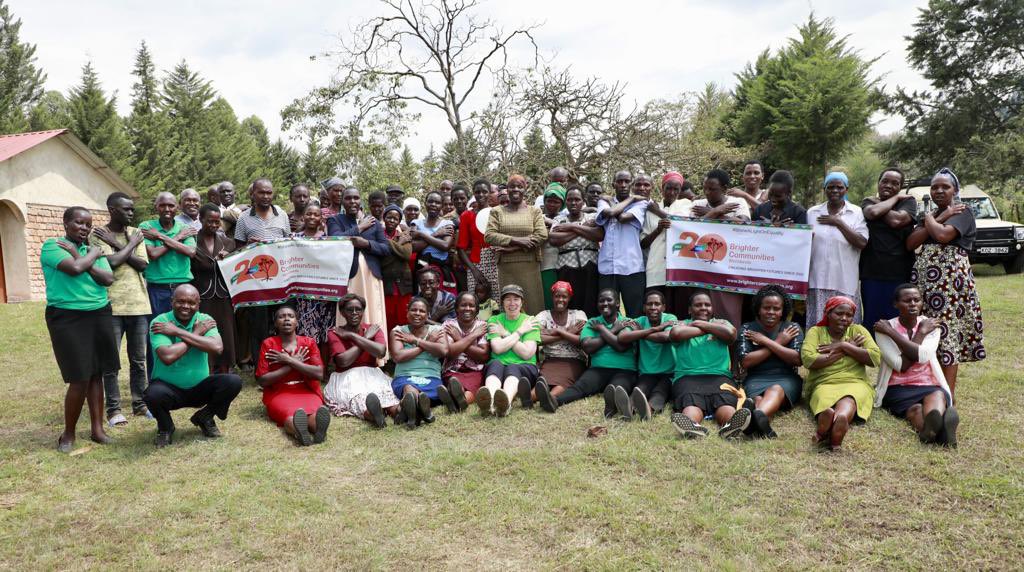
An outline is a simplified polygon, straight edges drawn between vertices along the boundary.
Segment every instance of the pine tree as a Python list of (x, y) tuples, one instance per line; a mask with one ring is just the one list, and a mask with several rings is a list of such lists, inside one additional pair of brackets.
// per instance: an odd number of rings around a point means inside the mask
[[(159, 98), (159, 112), (167, 118), (166, 140), (167, 148), (163, 158), (160, 162), (157, 177), (165, 186), (161, 189), (172, 192), (190, 186), (207, 184), (205, 170), (208, 164), (203, 158), (208, 146), (214, 143), (205, 139), (209, 134), (204, 128), (205, 113), (216, 96), (209, 82), (190, 69), (184, 60), (177, 64), (164, 80)], [(226, 176), (210, 180), (224, 180)]]
[(320, 143), (319, 138), (312, 133), (306, 134), (306, 150), (301, 156), (301, 168), (302, 180), (320, 185), (320, 182), (333, 175), (335, 168), (328, 150)]
[(265, 158), (267, 170), (267, 174), (273, 182), (276, 188), (287, 189), (298, 183), (305, 182), (302, 177), (302, 170), (300, 169), (301, 155), (285, 143), (282, 139), (278, 138), (268, 149)]
[(136, 79), (132, 87), (131, 110), (126, 122), (126, 132), (131, 145), (132, 183), (144, 198), (140, 206), (147, 209), (157, 191), (174, 190), (174, 182), (167, 180), (168, 172), (161, 167), (168, 159), (171, 148), (167, 139), (168, 123), (168, 116), (160, 111), (161, 102), (155, 64), (144, 40), (138, 49), (132, 74)]
[(107, 98), (103, 91), (98, 77), (89, 61), (83, 66), (81, 84), (71, 89), (68, 99), (70, 127), (76, 136), (118, 173), (127, 175), (127, 169), (129, 165), (130, 145), (125, 133), (124, 126), (116, 110), (116, 95)]
[(42, 70), (35, 68), (35, 45), (19, 42), (21, 20), (14, 17), (5, 3), (0, 0), (0, 133), (17, 133), (29, 128), (29, 118), (32, 108), (43, 95), (43, 87), (46, 77)]
[(34, 131), (39, 131), (66, 128), (70, 125), (69, 106), (67, 99), (58, 91), (47, 91), (40, 99), (32, 109), (29, 118), (29, 130)]

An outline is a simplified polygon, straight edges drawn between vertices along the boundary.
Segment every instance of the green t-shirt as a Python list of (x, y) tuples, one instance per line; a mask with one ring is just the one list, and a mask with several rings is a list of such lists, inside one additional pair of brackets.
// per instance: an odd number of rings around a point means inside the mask
[[(423, 349), (418, 355), (408, 361), (396, 363), (394, 373), (395, 378), (404, 376), (413, 377), (429, 377), (440, 378), (441, 374), (441, 363), (440, 359)], [(437, 325), (427, 325), (427, 336), (433, 333), (442, 326)], [(395, 327), (397, 329), (408, 333), (412, 333), (408, 325)], [(407, 348), (414, 347), (414, 344), (405, 343), (402, 347)]]
[[(155, 353), (157, 348), (181, 342), (181, 338), (159, 334), (155, 334), (151, 331), (149, 335), (151, 344), (154, 354), (152, 378), (157, 379), (183, 389), (187, 389), (193, 387), (210, 375), (208, 354), (197, 348), (191, 347), (177, 360), (169, 365), (163, 363)], [(197, 312), (187, 324), (179, 323), (171, 311), (156, 316), (151, 323), (164, 322), (170, 321), (179, 327), (191, 333), (198, 322), (212, 319), (209, 315)], [(206, 333), (203, 337), (219, 337), (219, 330), (215, 327)]]
[[(177, 252), (170, 250), (159, 258), (150, 260), (144, 274), (146, 281), (157, 284), (176, 284), (189, 282), (194, 278), (191, 269), (191, 262), (189, 258)], [(177, 220), (169, 231), (163, 229), (158, 220), (149, 220), (139, 224), (139, 229), (151, 228), (163, 235), (173, 237), (186, 228), (185, 224)], [(194, 247), (196, 243), (195, 237), (191, 236), (182, 240), (183, 244)], [(160, 240), (154, 241), (147, 239), (143, 242), (150, 246), (162, 246), (164, 242)]]
[[(44, 275), (47, 305), (63, 309), (89, 311), (102, 308), (109, 303), (107, 289), (97, 283), (87, 271), (74, 277), (56, 268), (64, 259), (71, 258), (71, 254), (60, 247), (57, 241), (66, 239), (50, 238), (42, 244), (40, 260)], [(111, 269), (105, 257), (101, 256), (94, 263), (94, 267), (110, 271)], [(86, 243), (76, 247), (80, 256), (86, 256), (89, 247)]]
[[(521, 312), (515, 320), (509, 320), (504, 312), (493, 316), (487, 320), (487, 324), (494, 323), (498, 324), (506, 329), (509, 333), (516, 331), (530, 315)], [(537, 364), (536, 354), (527, 359), (521, 359), (512, 348), (500, 354), (497, 354), (492, 351), (492, 359), (496, 359), (506, 365), (527, 363), (530, 364)], [(525, 342), (532, 341), (539, 343), (541, 342), (540, 329), (539, 325), (521, 337), (520, 340)], [(500, 338), (500, 335), (488, 333), (486, 338), (489, 340)]]
[[(636, 371), (636, 344), (631, 344), (625, 352), (619, 352), (605, 343), (596, 353), (590, 355), (590, 367), (596, 367)], [(603, 324), (610, 330), (614, 324), (605, 320), (603, 315), (588, 319), (580, 334), (581, 341), (588, 338), (600, 337), (594, 326), (598, 324)]]
[[(638, 370), (640, 374), (659, 374), (672, 373), (675, 369), (675, 354), (672, 342), (661, 343), (650, 341), (645, 338), (638, 341)], [(635, 320), (641, 329), (648, 329), (651, 325), (649, 318), (645, 315)], [(675, 315), (668, 313), (662, 313), (661, 323), (678, 320)]]
[[(700, 336), (674, 343), (675, 351), (675, 370), (673, 378), (673, 383), (681, 376), (716, 375), (725, 376), (732, 379), (729, 345), (710, 334), (705, 334)], [(694, 320), (686, 319), (682, 323), (688, 325)], [(716, 319), (712, 322), (726, 323), (726, 321)]]

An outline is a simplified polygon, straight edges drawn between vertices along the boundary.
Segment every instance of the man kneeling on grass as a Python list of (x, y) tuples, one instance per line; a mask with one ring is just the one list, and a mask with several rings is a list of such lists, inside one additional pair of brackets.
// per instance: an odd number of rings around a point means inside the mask
[(182, 284), (174, 290), (172, 300), (172, 311), (155, 316), (150, 327), (150, 341), (155, 356), (152, 380), (144, 395), (144, 401), (157, 421), (158, 431), (155, 443), (159, 449), (171, 444), (175, 427), (170, 411), (186, 407), (200, 408), (190, 419), (200, 429), (205, 437), (214, 438), (222, 436), (214, 420), (214, 415), (226, 420), (230, 404), (240, 391), (243, 381), (235, 374), (209, 374), (209, 355), (220, 355), (223, 346), (215, 321), (209, 315), (198, 312), (200, 297), (198, 290), (189, 284)]

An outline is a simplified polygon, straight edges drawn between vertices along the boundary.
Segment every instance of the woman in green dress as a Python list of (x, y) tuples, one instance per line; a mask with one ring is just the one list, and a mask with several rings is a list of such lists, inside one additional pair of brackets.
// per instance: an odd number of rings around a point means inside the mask
[(876, 390), (867, 375), (867, 367), (877, 367), (880, 362), (880, 350), (864, 326), (853, 323), (857, 308), (855, 301), (843, 296), (833, 296), (826, 303), (821, 321), (807, 331), (801, 350), (801, 361), (809, 371), (806, 383), (809, 393), (809, 406), (818, 423), (812, 440), (835, 451), (840, 449), (844, 437), (855, 418), (865, 421), (870, 417)]

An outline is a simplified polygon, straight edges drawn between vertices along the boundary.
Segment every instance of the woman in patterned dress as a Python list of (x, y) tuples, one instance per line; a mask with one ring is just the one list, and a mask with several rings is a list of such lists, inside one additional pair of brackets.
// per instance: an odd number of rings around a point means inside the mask
[[(327, 334), (335, 325), (336, 303), (327, 301), (304, 299), (297, 299), (296, 304), (296, 312), (298, 316), (298, 335), (309, 337), (315, 340), (322, 355), (327, 355)], [(326, 236), (323, 226), (322, 208), (311, 204), (307, 208), (303, 216), (303, 228), (299, 231), (291, 234), (292, 238), (319, 239)]]
[(925, 303), (924, 314), (939, 321), (941, 333), (938, 355), (942, 370), (951, 392), (954, 396), (958, 367), (961, 362), (980, 361), (986, 357), (983, 341), (983, 324), (981, 308), (974, 278), (968, 257), (976, 236), (976, 229), (973, 212), (964, 204), (959, 202), (959, 181), (955, 174), (945, 167), (932, 176), (930, 195), (936, 209), (925, 214), (907, 240), (907, 249), (920, 249), (910, 278), (921, 290)]
[(577, 187), (568, 191), (565, 198), (565, 203), (568, 213), (555, 218), (549, 236), (549, 244), (559, 247), (558, 262), (558, 280), (574, 284), (588, 286), (579, 288), (579, 292), (573, 295), (569, 303), (569, 308), (582, 311), (588, 316), (597, 315), (597, 294), (598, 270), (597, 263), (599, 243), (604, 238), (604, 227), (589, 224), (594, 219), (596, 214), (584, 214), (583, 209), (585, 205), (583, 195)]

